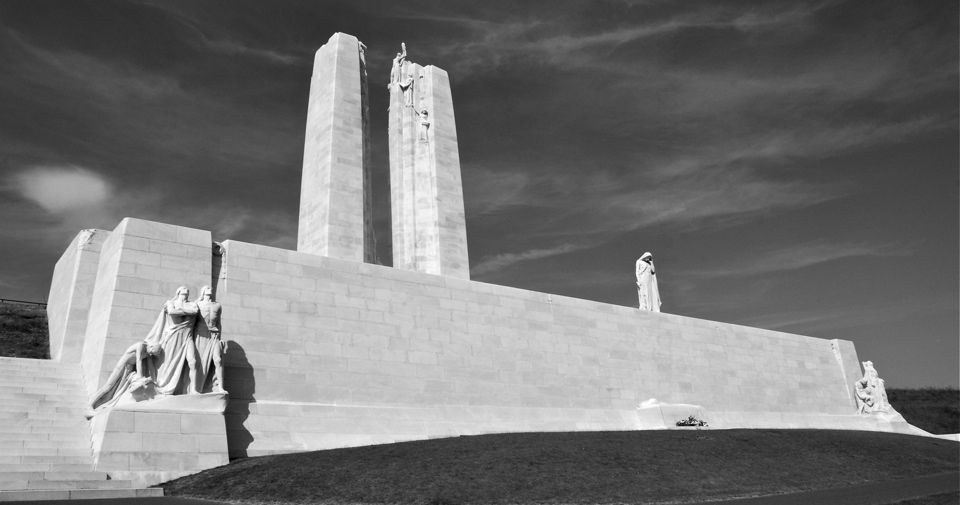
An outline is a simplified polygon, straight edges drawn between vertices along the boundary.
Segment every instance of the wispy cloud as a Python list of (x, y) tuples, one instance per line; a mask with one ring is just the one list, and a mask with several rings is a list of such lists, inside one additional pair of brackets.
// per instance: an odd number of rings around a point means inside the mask
[(229, 55), (235, 55), (250, 56), (281, 64), (294, 64), (300, 62), (302, 58), (296, 55), (280, 52), (275, 50), (258, 48), (251, 47), (235, 40), (223, 39), (212, 40), (207, 38), (201, 34), (202, 40), (205, 47), (217, 52)]
[(477, 276), (483, 276), (490, 273), (501, 270), (520, 262), (545, 258), (564, 254), (585, 248), (583, 244), (563, 244), (556, 247), (537, 249), (533, 249), (515, 253), (504, 253), (484, 258), (471, 268), (471, 274)]
[(890, 243), (882, 244), (856, 243), (839, 243), (820, 241), (798, 244), (788, 247), (764, 251), (754, 251), (749, 256), (732, 258), (731, 262), (719, 262), (709, 269), (678, 272), (678, 275), (707, 279), (715, 279), (733, 277), (746, 277), (797, 270), (843, 259), (871, 257), (879, 258), (908, 256), (915, 251), (913, 247)]
[(518, 19), (496, 19), (406, 12), (402, 9), (392, 16), (400, 19), (449, 23), (464, 27), (466, 36), (457, 43), (445, 45), (443, 52), (454, 57), (459, 72), (476, 71), (498, 66), (506, 60), (519, 58), (542, 62), (546, 61), (563, 68), (582, 68), (586, 65), (610, 70), (623, 71), (622, 67), (607, 65), (606, 58), (617, 47), (650, 38), (697, 28), (728, 29), (749, 32), (796, 27), (800, 23), (836, 1), (826, 1), (809, 5), (777, 4), (740, 9), (721, 6), (692, 6), (684, 11), (664, 18), (645, 16), (646, 20), (611, 29), (571, 31), (571, 21), (561, 16)]
[[(897, 300), (885, 303), (875, 303), (858, 306), (850, 306), (811, 310), (795, 310), (767, 313), (742, 319), (739, 323), (757, 327), (783, 331), (801, 331), (805, 334), (830, 338), (843, 338), (846, 331), (854, 328), (865, 327), (902, 320), (907, 317), (924, 315), (955, 309), (950, 300), (931, 297), (923, 297), (906, 302)], [(824, 332), (833, 333), (827, 336)]]
[(49, 212), (60, 213), (101, 204), (111, 196), (111, 184), (102, 176), (90, 170), (76, 166), (33, 166), (16, 175), (15, 179), (19, 190), (24, 197), (35, 202)]

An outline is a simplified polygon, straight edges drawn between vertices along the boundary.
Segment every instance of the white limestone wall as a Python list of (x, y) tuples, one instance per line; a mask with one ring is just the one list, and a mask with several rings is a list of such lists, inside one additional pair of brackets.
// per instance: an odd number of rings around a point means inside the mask
[(196, 296), (201, 286), (211, 283), (212, 257), (212, 243), (209, 231), (200, 230), (131, 218), (125, 218), (110, 234), (102, 245), (80, 360), (88, 393), (93, 393), (103, 383), (126, 348), (144, 338), (156, 319), (165, 300), (172, 298), (179, 286), (186, 285), (191, 291), (191, 299)]
[(227, 342), (225, 380), (230, 396), (226, 417), (229, 452), (235, 456), (327, 448), (462, 434), (518, 431), (623, 430), (649, 428), (635, 407), (651, 397), (667, 403), (702, 405), (712, 427), (802, 427), (888, 429), (857, 417), (850, 386), (861, 373), (852, 342), (825, 340), (635, 309), (232, 241), (224, 242), (217, 283), (213, 283), (210, 232), (127, 218), (111, 232), (102, 245), (81, 360), (89, 392), (101, 383), (125, 348), (145, 335), (162, 305), (182, 283), (196, 293), (201, 284), (214, 284), (223, 307), (223, 337)]
[(858, 359), (850, 341), (820, 339), (665, 314), (463, 280), (334, 259), (227, 240), (218, 296), (223, 306), (223, 336), (229, 342), (226, 381), (232, 396), (227, 418), (231, 455), (252, 455), (471, 433), (535, 430), (637, 429), (636, 405), (647, 399), (704, 406), (715, 426), (860, 427), (850, 389)]
[(95, 229), (88, 229), (80, 232), (71, 242), (55, 266), (48, 298), (47, 312), (48, 318), (50, 353), (52, 360), (58, 361), (63, 357), (72, 361), (78, 358), (82, 345), (82, 338), (85, 332), (92, 294), (97, 275), (100, 250), (109, 232)]

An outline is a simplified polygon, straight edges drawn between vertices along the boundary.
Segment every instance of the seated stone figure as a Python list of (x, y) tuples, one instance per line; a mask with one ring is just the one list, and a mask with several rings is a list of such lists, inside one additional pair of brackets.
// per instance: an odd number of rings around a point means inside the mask
[(859, 413), (864, 414), (876, 412), (888, 412), (890, 407), (885, 390), (884, 380), (880, 378), (871, 361), (866, 361), (862, 363), (864, 370), (864, 374), (862, 378), (855, 383), (856, 398), (858, 403)]

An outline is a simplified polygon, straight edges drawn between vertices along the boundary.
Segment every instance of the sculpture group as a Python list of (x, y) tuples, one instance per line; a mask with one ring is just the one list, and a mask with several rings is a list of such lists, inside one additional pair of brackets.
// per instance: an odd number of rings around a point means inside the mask
[(127, 348), (105, 383), (94, 395), (91, 407), (95, 409), (115, 405), (129, 393), (136, 402), (162, 396), (210, 392), (225, 393), (223, 386), (222, 357), (226, 347), (220, 336), (221, 303), (214, 301), (211, 286), (203, 286), (196, 301), (189, 301), (189, 289), (181, 285), (172, 299), (165, 301), (152, 327), (145, 337)]
[(885, 389), (885, 382), (878, 374), (871, 361), (866, 361), (862, 363), (864, 371), (863, 377), (855, 383), (855, 389), (858, 408), (860, 414), (867, 414), (877, 412), (889, 412), (890, 406)]

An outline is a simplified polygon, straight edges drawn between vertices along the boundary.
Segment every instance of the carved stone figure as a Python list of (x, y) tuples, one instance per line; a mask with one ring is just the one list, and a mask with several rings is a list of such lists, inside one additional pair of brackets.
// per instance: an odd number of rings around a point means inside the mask
[[(200, 318), (198, 322), (196, 336), (196, 346), (199, 359), (200, 373), (203, 383), (200, 388), (201, 392), (209, 390), (216, 392), (224, 392), (223, 382), (222, 356), (225, 351), (225, 343), (222, 341), (220, 323), (222, 308), (221, 304), (214, 301), (211, 286), (202, 286), (197, 303)], [(211, 368), (213, 369), (212, 383), (208, 385), (207, 381)]]
[(884, 380), (880, 378), (871, 361), (862, 362), (864, 370), (864, 374), (862, 378), (855, 383), (855, 388), (857, 401), (860, 415), (875, 412), (888, 412), (890, 408), (884, 384)]
[(396, 56), (393, 60), (390, 77), (390, 83), (388, 87), (393, 84), (399, 83), (402, 73), (402, 67), (407, 55), (405, 43), (401, 42), (401, 46), (402, 50)]
[[(164, 303), (160, 317), (162, 321), (159, 340), (163, 355), (154, 379), (157, 385), (157, 392), (161, 394), (176, 394), (185, 392), (197, 394), (197, 353), (195, 343), (195, 331), (199, 309), (196, 303), (189, 301), (189, 290), (182, 286), (177, 291), (176, 296)], [(188, 381), (184, 387), (182, 375), (185, 365), (188, 370)]]
[(419, 118), (418, 141), (423, 143), (428, 142), (428, 129), (430, 125), (429, 114), (426, 108), (417, 113)]
[(404, 100), (404, 106), (408, 106), (413, 107), (414, 103), (413, 98), (414, 87), (413, 85), (414, 81), (414, 77), (411, 72), (403, 81), (398, 83), (398, 85), (403, 92)]
[(636, 279), (638, 291), (639, 303), (639, 309), (657, 312), (660, 312), (660, 307), (662, 303), (660, 298), (654, 265), (652, 261), (652, 253), (646, 252), (636, 261)]
[(120, 358), (110, 376), (101, 388), (94, 394), (91, 408), (96, 409), (104, 405), (108, 405), (119, 398), (126, 392), (134, 388), (141, 388), (153, 382), (152, 376), (156, 373), (153, 359), (160, 354), (159, 342), (153, 342), (149, 343), (145, 340), (131, 345)]
[[(114, 404), (127, 392), (131, 392), (137, 400), (148, 399), (157, 394), (168, 395), (198, 392), (196, 385), (197, 369), (196, 349), (194, 340), (199, 309), (197, 304), (189, 301), (189, 290), (181, 285), (173, 299), (165, 302), (154, 324), (143, 340), (128, 347), (118, 361), (107, 381), (94, 395), (91, 405), (93, 409)], [(184, 368), (188, 368), (188, 376), (183, 375)]]

